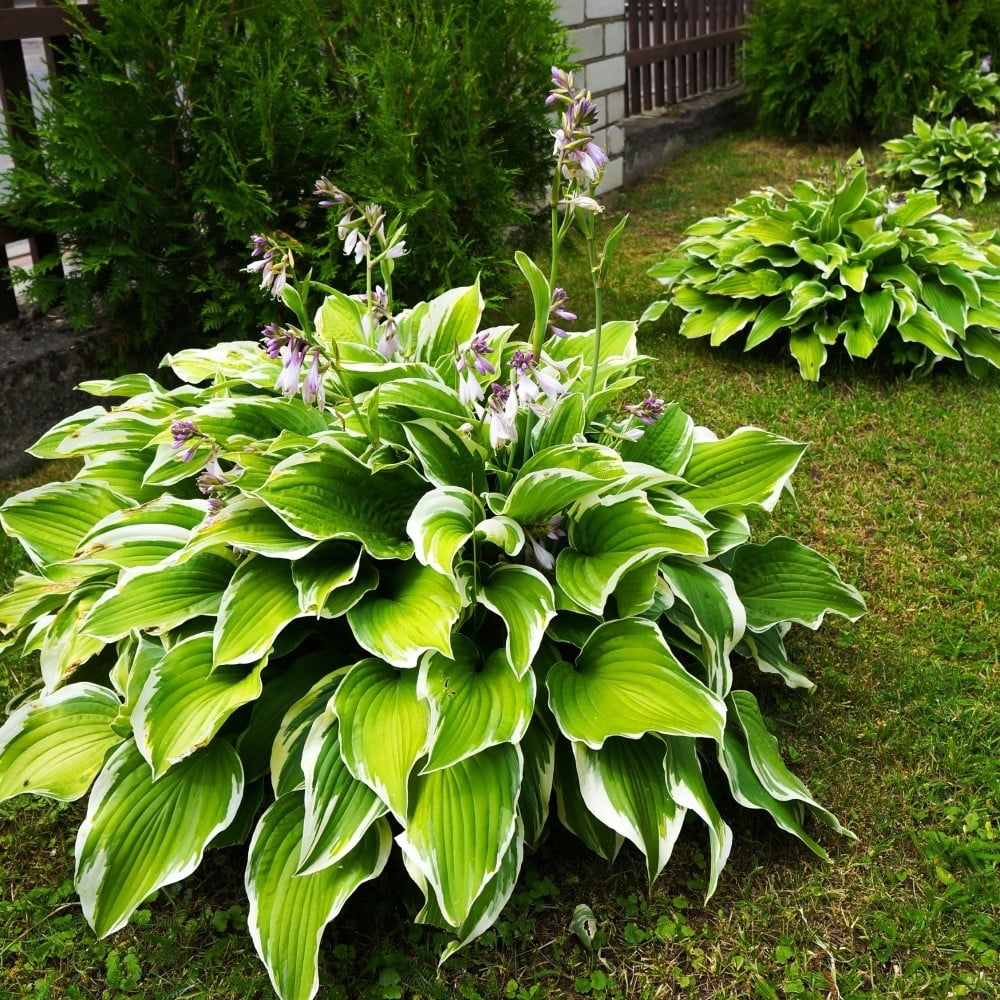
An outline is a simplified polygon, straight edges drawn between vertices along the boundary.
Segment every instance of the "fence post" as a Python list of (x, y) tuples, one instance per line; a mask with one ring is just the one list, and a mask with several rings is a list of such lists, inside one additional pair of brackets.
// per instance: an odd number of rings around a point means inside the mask
[(595, 131), (596, 140), (608, 151), (609, 160), (598, 192), (602, 194), (621, 188), (623, 182), (624, 164), (625, 73), (626, 30), (624, 0), (557, 0), (557, 16), (567, 28), (574, 61), (581, 65), (575, 74), (578, 85), (590, 90), (599, 109), (599, 126)]

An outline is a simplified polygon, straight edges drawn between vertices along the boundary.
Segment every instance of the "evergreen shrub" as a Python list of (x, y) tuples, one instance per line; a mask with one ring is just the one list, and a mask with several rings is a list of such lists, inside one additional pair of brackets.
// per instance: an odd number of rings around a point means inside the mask
[(823, 138), (856, 137), (865, 134), (888, 136), (925, 107), (934, 85), (974, 39), (977, 46), (993, 33), (991, 16), (986, 4), (973, 1), (958, 5), (915, 0), (760, 0), (753, 5), (743, 63), (743, 77), (763, 127), (777, 134)]
[(548, 124), (543, 103), (551, 64), (564, 57), (564, 37), (548, 0), (337, 0), (289, 0), (279, 5), (223, 0), (178, 4), (173, 0), (103, 0), (99, 29), (81, 22), (62, 57), (71, 71), (57, 80), (32, 124), (23, 107), (12, 112), (32, 140), (3, 139), (0, 148), (19, 164), (6, 175), (5, 213), (11, 221), (37, 231), (58, 233), (69, 264), (67, 280), (53, 274), (51, 257), (27, 277), (30, 296), (45, 308), (63, 302), (76, 326), (103, 316), (121, 350), (157, 352), (219, 338), (253, 336), (260, 298), (239, 273), (247, 252), (246, 234), (261, 226), (285, 233), (297, 257), (325, 280), (341, 282), (349, 272), (336, 247), (336, 228), (311, 195), (316, 176), (334, 174), (361, 197), (402, 211), (424, 252), (420, 268), (408, 268), (410, 296), (429, 295), (495, 267), (504, 236), (524, 221), (547, 176)]

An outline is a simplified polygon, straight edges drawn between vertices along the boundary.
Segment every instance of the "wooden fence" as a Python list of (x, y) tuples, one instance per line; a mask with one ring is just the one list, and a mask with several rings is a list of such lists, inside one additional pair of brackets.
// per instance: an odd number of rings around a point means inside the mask
[(727, 86), (735, 81), (737, 53), (745, 35), (749, 0), (627, 0), (626, 102), (628, 114), (638, 114)]
[[(0, 103), (3, 109), (5, 124), (12, 136), (21, 139), (25, 138), (11, 122), (9, 112), (11, 107), (29, 99), (33, 83), (37, 87), (40, 75), (59, 73), (58, 47), (69, 31), (64, 13), (49, 0), (0, 0)], [(8, 245), (28, 240), (28, 255), (33, 262), (56, 249), (58, 244), (55, 234), (29, 232), (21, 230), (8, 222), (0, 205), (0, 322), (18, 317), (18, 305), (9, 274)], [(94, 20), (97, 16), (95, 0), (79, 0), (84, 17)]]

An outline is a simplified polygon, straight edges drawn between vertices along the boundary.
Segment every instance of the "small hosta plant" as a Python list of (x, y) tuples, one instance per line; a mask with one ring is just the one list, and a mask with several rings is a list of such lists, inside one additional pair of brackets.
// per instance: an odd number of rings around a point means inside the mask
[(588, 332), (566, 333), (574, 317), (556, 277), (560, 243), (573, 223), (581, 225), (591, 258), (598, 318), (609, 257), (623, 225), (597, 246), (594, 193), (607, 157), (590, 136), (597, 108), (557, 69), (551, 101), (560, 113), (552, 201), (554, 265), (547, 276), (523, 253), (516, 257), (534, 295), (534, 321), (523, 340), (513, 326), (482, 327), (483, 298), (476, 284), (403, 309), (392, 300), (392, 275), (405, 251), (405, 227), (321, 180), (317, 191), (338, 216), (344, 248), (364, 269), (364, 290), (353, 296), (295, 276), (293, 258), (276, 238), (255, 236), (252, 272), (290, 308), (288, 323), (264, 329), (262, 342), (226, 343), (169, 357), (177, 389), (138, 375), (84, 385), (96, 398), (127, 398), (70, 416), (41, 438), (33, 454), (82, 458), (77, 476), (14, 496), (0, 510), (2, 528), (22, 544), (33, 565), (0, 602), (0, 623), (14, 652), (40, 654), (39, 682), (14, 703), (0, 731), (0, 799), (27, 792), (67, 800), (90, 796), (76, 846), (76, 884), (86, 918), (100, 936), (117, 931), (150, 893), (193, 872), (208, 849), (246, 841), (250, 935), (282, 999), (314, 996), (320, 936), (351, 894), (397, 852), (425, 902), (416, 919), (452, 933), (441, 960), (494, 923), (513, 890), (525, 851), (538, 843), (554, 815), (589, 847), (610, 860), (627, 839), (643, 853), (651, 880), (666, 866), (688, 812), (708, 827), (711, 894), (733, 843), (715, 796), (767, 813), (821, 856), (808, 819), (843, 829), (786, 767), (752, 693), (733, 685), (737, 657), (797, 688), (811, 686), (787, 657), (783, 638), (793, 622), (815, 629), (829, 612), (856, 619), (863, 600), (823, 556), (787, 536), (751, 541), (748, 514), (775, 507), (805, 447), (759, 428), (743, 428), (723, 440), (641, 387), (634, 322), (602, 322)]
[(911, 134), (882, 143), (888, 157), (880, 172), (903, 184), (935, 189), (958, 206), (967, 195), (975, 203), (981, 202), (989, 189), (1000, 189), (1000, 125), (985, 122), (969, 125), (962, 117), (932, 124), (914, 116)]
[(954, 64), (941, 87), (934, 87), (927, 109), (928, 116), (935, 119), (947, 119), (959, 114), (969, 120), (995, 120), (1000, 112), (1000, 76), (992, 69), (992, 59), (990, 54), (978, 59), (971, 51), (965, 51)]
[(683, 311), (680, 333), (688, 338), (707, 337), (715, 347), (739, 335), (748, 351), (777, 335), (786, 338), (804, 379), (817, 381), (830, 347), (840, 343), (852, 358), (867, 359), (881, 344), (898, 362), (912, 365), (916, 373), (926, 373), (942, 358), (961, 360), (977, 376), (1000, 364), (1000, 250), (990, 233), (975, 233), (968, 222), (944, 214), (932, 189), (893, 195), (883, 187), (870, 190), (863, 160), (857, 153), (831, 187), (799, 180), (787, 194), (768, 187), (736, 202), (720, 217), (705, 218), (689, 228), (681, 244), (648, 272), (666, 288), (663, 296), (646, 310), (642, 321), (656, 320), (672, 305)]

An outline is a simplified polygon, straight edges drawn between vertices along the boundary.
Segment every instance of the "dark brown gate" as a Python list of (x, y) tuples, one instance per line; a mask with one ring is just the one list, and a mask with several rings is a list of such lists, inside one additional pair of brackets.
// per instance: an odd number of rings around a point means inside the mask
[(735, 81), (737, 52), (744, 38), (749, 0), (627, 0), (627, 112), (637, 114), (728, 86)]

